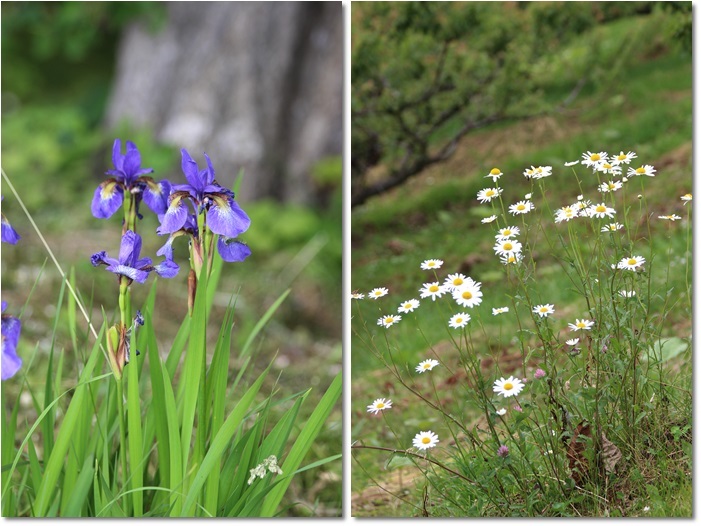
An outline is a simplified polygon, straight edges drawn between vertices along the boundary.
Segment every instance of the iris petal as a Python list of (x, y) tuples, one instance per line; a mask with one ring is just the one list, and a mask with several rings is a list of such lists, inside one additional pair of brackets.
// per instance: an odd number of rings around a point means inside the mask
[(141, 270), (128, 266), (119, 264), (121, 265), (112, 265), (105, 268), (112, 273), (123, 275), (139, 283), (144, 283), (148, 276), (148, 272)]
[(239, 262), (244, 260), (251, 255), (251, 250), (247, 245), (241, 242), (220, 237), (217, 244), (218, 251), (223, 260), (227, 262)]
[(182, 170), (189, 184), (195, 189), (200, 189), (207, 185), (202, 184), (202, 183), (198, 170), (197, 164), (187, 151), (183, 148), (181, 151), (182, 159)]
[(161, 221), (160, 233), (172, 233), (182, 228), (188, 217), (188, 209), (182, 195), (171, 195), (171, 200), (168, 208)]
[(1, 241), (12, 244), (16, 244), (21, 238), (14, 228), (11, 226), (9, 222), (3, 214), (1, 220)]
[(163, 180), (157, 183), (149, 178), (145, 178), (144, 181), (146, 185), (143, 192), (143, 199), (152, 211), (157, 214), (164, 214), (168, 208), (168, 199), (171, 189), (171, 184), (168, 180)]
[(136, 233), (130, 230), (128, 230), (123, 236), (121, 241), (120, 250), (118, 258), (121, 265), (127, 265), (131, 267), (136, 267), (135, 263), (139, 258), (142, 242), (141, 237)]
[(171, 259), (167, 259), (162, 262), (154, 267), (154, 269), (159, 276), (166, 278), (170, 278), (175, 277), (178, 273), (180, 268), (178, 264)]
[(1, 376), (2, 380), (6, 380), (15, 375), (22, 365), (22, 360), (16, 353), (17, 344), (19, 340), (21, 328), (21, 323), (19, 319), (8, 315), (2, 315), (1, 329), (2, 335), (1, 337), (2, 343), (1, 355), (2, 353), (1, 370)]
[(100, 184), (95, 191), (91, 206), (91, 210), (95, 218), (110, 218), (119, 208), (123, 201), (123, 190), (113, 178)]
[(213, 199), (213, 203), (207, 212), (207, 223), (210, 229), (213, 233), (223, 235), (224, 237), (233, 238), (246, 231), (249, 227), (251, 222), (248, 216), (238, 205), (234, 200), (226, 196), (218, 195), (210, 195)]

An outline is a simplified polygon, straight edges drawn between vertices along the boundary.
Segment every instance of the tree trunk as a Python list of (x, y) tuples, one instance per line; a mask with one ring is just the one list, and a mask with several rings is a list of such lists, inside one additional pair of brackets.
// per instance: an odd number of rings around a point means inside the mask
[(343, 28), (341, 3), (329, 2), (168, 2), (165, 27), (155, 32), (150, 31), (141, 23), (134, 23), (125, 30), (119, 51), (116, 79), (108, 108), (107, 125), (112, 128), (125, 119), (134, 126), (152, 129), (158, 141), (188, 149), (195, 159), (201, 161), (205, 150), (212, 158), (220, 184), (231, 185), (240, 169), (246, 173), (239, 192), (246, 201), (267, 196), (283, 201), (311, 204), (318, 195), (309, 171), (319, 159), (328, 155), (342, 155)]

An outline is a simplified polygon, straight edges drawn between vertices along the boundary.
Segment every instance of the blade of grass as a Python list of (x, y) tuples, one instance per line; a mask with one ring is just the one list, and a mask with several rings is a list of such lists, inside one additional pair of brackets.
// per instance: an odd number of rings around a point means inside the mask
[[(135, 491), (131, 494), (133, 515), (137, 517), (143, 516), (143, 491), (138, 491), (143, 485), (143, 448), (141, 405), (139, 390), (139, 370), (137, 364), (137, 357), (135, 353), (135, 345), (136, 335), (132, 332), (131, 337), (133, 350), (130, 363), (124, 367), (127, 371), (127, 422), (131, 488)], [(120, 447), (126, 447), (127, 444), (120, 444)]]
[[(172, 389), (170, 377), (165, 364), (159, 359), (157, 363), (160, 365), (161, 374), (163, 379), (163, 389), (165, 414), (168, 427), (169, 449), (170, 476), (169, 481), (171, 491), (170, 495), (171, 517), (176, 517), (180, 516), (182, 505), (182, 499), (181, 486), (183, 478), (182, 465), (182, 456), (180, 436), (178, 426), (178, 417), (174, 394)], [(151, 366), (156, 368), (156, 362)], [(167, 460), (163, 458), (163, 463)]]
[(289, 294), (291, 289), (287, 289), (268, 309), (258, 322), (257, 322), (241, 350), (240, 355), (241, 358), (245, 357), (250, 352), (250, 348), (255, 338)]
[(91, 454), (86, 457), (70, 498), (65, 506), (62, 506), (62, 517), (79, 517), (83, 515), (81, 511), (84, 507), (87, 509), (86, 502), (94, 475), (94, 456)]
[(269, 517), (273, 516), (287, 489), (292, 480), (292, 476), (311, 447), (331, 412), (342, 391), (342, 373), (339, 372), (322, 398), (310, 416), (287, 456), (282, 466), (283, 473), (287, 474), (274, 489), (269, 493), (264, 502), (260, 513), (260, 517)]

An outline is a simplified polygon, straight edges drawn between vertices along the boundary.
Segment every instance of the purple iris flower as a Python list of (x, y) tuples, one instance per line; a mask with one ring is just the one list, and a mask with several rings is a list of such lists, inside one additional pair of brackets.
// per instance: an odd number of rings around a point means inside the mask
[[(4, 214), (0, 213), (1, 229), (1, 238), (2, 242), (13, 244), (17, 243), (21, 237), (11, 225), (7, 219)], [(5, 196), (0, 196), (0, 202), (4, 197)]]
[(115, 169), (108, 170), (106, 174), (112, 176), (98, 186), (94, 194), (91, 209), (94, 216), (98, 218), (110, 218), (122, 204), (125, 190), (135, 196), (137, 208), (137, 213), (139, 204), (142, 198), (155, 214), (164, 214), (168, 206), (168, 197), (171, 191), (170, 181), (164, 180), (157, 182), (145, 175), (154, 172), (151, 168), (142, 169), (140, 152), (134, 143), (126, 140), (126, 154), (122, 155), (121, 150), (121, 139), (114, 139), (112, 159)]
[[(21, 323), (19, 319), (10, 315), (2, 314), (1, 319), (1, 335), (2, 347), (1, 352), (2, 356), (1, 363), (1, 379), (6, 380), (15, 375), (22, 365), (22, 359), (17, 355), (16, 350), (21, 330)], [(2, 300), (1, 307), (3, 313), (7, 307), (7, 303)]]
[[(157, 255), (166, 257), (169, 261), (173, 259), (173, 251), (172, 244), (176, 237), (183, 235), (190, 235), (196, 245), (199, 243), (199, 235), (196, 216), (189, 212), (183, 225), (178, 231), (171, 233), (166, 243), (157, 251)], [(229, 262), (240, 262), (246, 259), (251, 254), (251, 250), (245, 243), (221, 236), (219, 236), (217, 246), (219, 253), (224, 261)], [(165, 234), (162, 226), (156, 230), (159, 235)], [(163, 216), (159, 216), (159, 220), (163, 223)]]
[(182, 149), (182, 170), (189, 184), (173, 185), (169, 200), (169, 205), (161, 221), (161, 232), (166, 233), (173, 233), (183, 228), (188, 220), (189, 212), (187, 201), (192, 205), (196, 216), (204, 210), (206, 217), (206, 223), (211, 232), (229, 238), (234, 238), (248, 229), (250, 225), (250, 218), (238, 205), (235, 201), (233, 192), (219, 185), (215, 180), (215, 172), (211, 160), (205, 152), (204, 156), (208, 167), (200, 171), (197, 164), (185, 149)]
[(171, 259), (167, 258), (161, 263), (154, 266), (150, 258), (140, 258), (142, 242), (141, 237), (135, 232), (128, 230), (122, 238), (119, 255), (118, 259), (110, 258), (105, 251), (98, 252), (92, 255), (91, 260), (93, 266), (97, 266), (101, 264), (107, 265), (107, 270), (116, 274), (125, 276), (131, 280), (141, 283), (145, 282), (150, 272), (154, 271), (159, 275), (165, 278), (171, 278), (178, 274), (179, 266)]

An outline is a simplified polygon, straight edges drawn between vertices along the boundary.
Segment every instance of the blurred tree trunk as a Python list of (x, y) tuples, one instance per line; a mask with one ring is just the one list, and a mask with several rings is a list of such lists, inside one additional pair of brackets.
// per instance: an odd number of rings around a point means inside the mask
[(158, 141), (186, 148), (200, 162), (204, 151), (212, 157), (220, 184), (231, 185), (240, 169), (244, 169), (245, 175), (240, 192), (246, 200), (270, 196), (282, 201), (314, 203), (316, 195), (309, 169), (323, 156), (342, 154), (343, 28), (341, 3), (335, 2), (173, 2), (167, 4), (167, 19), (164, 27), (154, 32), (137, 22), (125, 29), (120, 45), (116, 77), (106, 119), (109, 128), (125, 120), (133, 125), (152, 129)]

